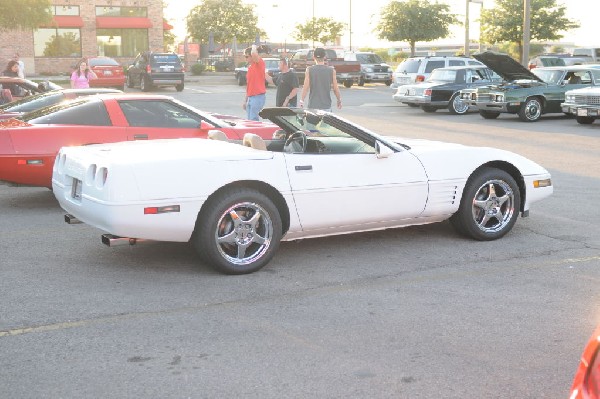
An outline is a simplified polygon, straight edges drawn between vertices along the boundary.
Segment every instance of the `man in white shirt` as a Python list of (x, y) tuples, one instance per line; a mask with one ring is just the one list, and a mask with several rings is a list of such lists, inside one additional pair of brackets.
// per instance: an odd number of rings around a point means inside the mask
[(18, 76), (21, 78), (25, 78), (25, 74), (24, 70), (25, 68), (24, 63), (21, 59), (20, 61), (20, 57), (19, 53), (15, 53), (13, 59), (14, 60), (18, 63), (19, 67)]

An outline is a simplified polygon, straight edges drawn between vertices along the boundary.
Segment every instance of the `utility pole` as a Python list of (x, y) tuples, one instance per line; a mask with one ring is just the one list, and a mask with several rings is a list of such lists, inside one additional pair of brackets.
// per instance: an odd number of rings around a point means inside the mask
[(530, 0), (524, 0), (524, 10), (523, 15), (524, 13), (523, 28), (523, 48), (521, 64), (527, 67), (529, 58), (530, 42), (530, 13), (531, 9), (530, 4)]
[(466, 0), (465, 22), (465, 36), (464, 55), (467, 57), (471, 56), (470, 55), (470, 48), (469, 27), (469, 6), (470, 0)]

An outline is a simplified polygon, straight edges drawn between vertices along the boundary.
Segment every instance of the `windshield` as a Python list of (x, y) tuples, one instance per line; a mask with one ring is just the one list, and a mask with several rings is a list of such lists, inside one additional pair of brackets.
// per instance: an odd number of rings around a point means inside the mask
[(437, 69), (432, 72), (432, 73), (428, 80), (429, 81), (434, 81), (451, 82), (455, 82), (456, 78), (457, 72), (456, 70), (451, 70)]
[(564, 71), (560, 70), (547, 70), (536, 68), (532, 70), (533, 73), (546, 83), (557, 84), (561, 83)]
[(279, 64), (279, 60), (263, 60), (265, 61), (265, 65), (267, 69), (278, 69)]
[(417, 59), (407, 59), (399, 64), (396, 70), (396, 72), (407, 73), (417, 73), (420, 65), (421, 61)]
[(379, 55), (375, 54), (357, 54), (356, 57), (358, 61), (362, 64), (378, 64), (383, 63), (383, 61)]
[(98, 66), (119, 66), (119, 65), (114, 59), (110, 58), (91, 58), (89, 61), (91, 67)]

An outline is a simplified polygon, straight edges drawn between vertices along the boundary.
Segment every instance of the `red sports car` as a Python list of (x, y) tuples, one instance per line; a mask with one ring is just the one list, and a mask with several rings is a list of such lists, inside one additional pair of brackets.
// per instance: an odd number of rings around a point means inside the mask
[(203, 112), (167, 96), (122, 94), (120, 95), (103, 95), (83, 97), (27, 113), (17, 119), (0, 120), (0, 184), (51, 187), (52, 170), (56, 154), (61, 147), (124, 141), (172, 138), (206, 138), (210, 130), (222, 130), (230, 140), (242, 140), (245, 133), (254, 133), (266, 139), (272, 139), (273, 135), (279, 128), (271, 123), (246, 120), (231, 116)]
[(579, 366), (575, 375), (571, 391), (570, 399), (596, 399), (600, 398), (600, 326), (598, 326), (587, 344), (581, 357)]

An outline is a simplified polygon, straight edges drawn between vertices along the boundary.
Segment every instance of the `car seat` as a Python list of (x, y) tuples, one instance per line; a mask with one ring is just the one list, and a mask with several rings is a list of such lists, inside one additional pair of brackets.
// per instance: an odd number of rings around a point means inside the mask
[(251, 133), (246, 133), (243, 138), (243, 145), (246, 146), (250, 147), (254, 149), (266, 151), (267, 147), (265, 141), (259, 136), (255, 134)]

